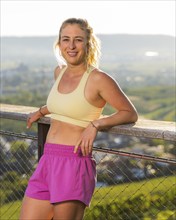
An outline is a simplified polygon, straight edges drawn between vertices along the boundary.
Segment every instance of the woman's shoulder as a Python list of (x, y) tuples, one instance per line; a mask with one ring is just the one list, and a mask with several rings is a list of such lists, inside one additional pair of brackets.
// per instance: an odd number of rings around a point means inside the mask
[(60, 66), (56, 66), (55, 70), (54, 71), (54, 79), (56, 80), (58, 77), (60, 73), (66, 66), (67, 65), (64, 65)]
[(120, 87), (118, 82), (109, 74), (106, 72), (99, 69), (95, 69), (92, 73), (93, 73), (95, 74), (91, 74), (91, 84), (95, 86), (100, 92), (109, 91), (113, 91), (113, 89), (116, 93), (116, 91), (120, 91)]
[(106, 72), (98, 68), (96, 68), (91, 72), (94, 73), (90, 75), (92, 75), (92, 80), (94, 80), (98, 82), (107, 81), (115, 81), (113, 77), (112, 77)]

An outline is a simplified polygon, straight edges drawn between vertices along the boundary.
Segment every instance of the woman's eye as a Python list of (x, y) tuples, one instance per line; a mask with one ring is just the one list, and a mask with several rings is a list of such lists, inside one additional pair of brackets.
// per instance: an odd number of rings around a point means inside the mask
[[(83, 42), (83, 39), (81, 38), (77, 38), (73, 40), (75, 41), (73, 42), (80, 42), (78, 43)], [(71, 40), (67, 38), (63, 38), (62, 41), (63, 42), (69, 42)]]
[(77, 40), (76, 38), (76, 41), (81, 42), (84, 40), (78, 38)]
[(68, 41), (68, 39), (64, 39), (61, 41)]

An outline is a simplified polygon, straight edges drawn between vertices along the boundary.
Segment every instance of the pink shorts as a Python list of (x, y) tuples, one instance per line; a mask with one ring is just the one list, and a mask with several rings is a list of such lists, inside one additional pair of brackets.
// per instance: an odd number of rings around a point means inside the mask
[(35, 171), (31, 177), (29, 181), (28, 186), (26, 190), (25, 195), (32, 198), (43, 200), (48, 200), (52, 203), (56, 203), (71, 200), (78, 200), (82, 202), (87, 206), (89, 206), (95, 188), (96, 178), (96, 164), (94, 160), (91, 155), (87, 156), (83, 156), (80, 149), (79, 149), (77, 153), (74, 153), (74, 146), (55, 144), (46, 143), (44, 148), (44, 152)]

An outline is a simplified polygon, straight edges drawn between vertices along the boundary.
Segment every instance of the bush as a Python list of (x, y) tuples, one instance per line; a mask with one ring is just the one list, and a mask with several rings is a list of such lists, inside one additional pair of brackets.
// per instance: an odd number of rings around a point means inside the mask
[[(102, 204), (96, 205), (91, 212), (89, 210), (86, 216), (86, 213), (85, 216), (85, 220), (95, 219), (98, 220), (102, 220), (106, 219), (111, 220), (118, 220), (116, 219), (129, 220), (143, 219), (150, 220), (166, 220), (164, 219), (170, 220), (174, 220), (174, 217), (176, 213), (175, 211), (176, 191), (174, 190), (169, 190), (171, 191), (163, 192), (159, 192), (152, 194), (146, 196), (146, 195), (142, 193), (130, 198), (123, 197), (112, 202), (110, 204), (105, 202)], [(161, 196), (161, 193), (164, 194), (164, 196)]]

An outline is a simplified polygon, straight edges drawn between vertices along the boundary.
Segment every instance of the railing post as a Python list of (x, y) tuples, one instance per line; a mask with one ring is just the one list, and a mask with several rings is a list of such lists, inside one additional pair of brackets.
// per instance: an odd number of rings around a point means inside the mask
[(45, 141), (46, 141), (46, 137), (50, 126), (49, 124), (44, 124), (39, 122), (38, 125), (38, 160), (39, 160), (43, 153)]

